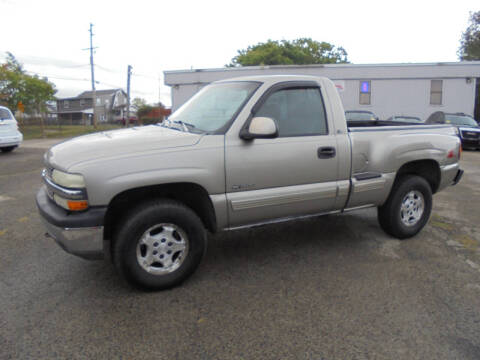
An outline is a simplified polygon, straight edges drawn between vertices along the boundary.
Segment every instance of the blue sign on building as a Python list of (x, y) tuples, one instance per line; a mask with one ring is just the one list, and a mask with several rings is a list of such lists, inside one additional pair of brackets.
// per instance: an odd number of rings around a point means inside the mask
[(370, 91), (370, 82), (368, 81), (365, 81), (361, 82), (361, 92), (364, 93), (369, 93)]

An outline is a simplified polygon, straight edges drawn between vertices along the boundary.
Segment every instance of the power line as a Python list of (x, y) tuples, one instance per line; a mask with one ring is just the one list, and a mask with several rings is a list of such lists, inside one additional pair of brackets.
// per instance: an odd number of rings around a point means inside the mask
[(55, 79), (71, 81), (90, 81), (90, 79), (82, 78), (63, 77), (59, 75), (55, 75), (41, 74), (35, 72), (29, 71), (24, 71), (27, 73), (35, 75), (41, 77), (45, 77)]
[(123, 87), (115, 84), (112, 84), (101, 81), (96, 81), (97, 84), (101, 84), (105, 85), (119, 89), (123, 89), (121, 88)]
[[(117, 70), (110, 69), (106, 67), (102, 66), (98, 64), (95, 64), (95, 67), (104, 71), (106, 71), (112, 73), (122, 73), (121, 71)], [(157, 77), (149, 75), (142, 74), (136, 73), (131, 73), (131, 76), (133, 76), (147, 78), (155, 80), (157, 80)]]
[(142, 77), (151, 79), (158, 80), (158, 78), (153, 76), (141, 74), (135, 73), (133, 73), (132, 76)]
[[(59, 68), (66, 68), (68, 69), (73, 68), (77, 68), (89, 66), (89, 64), (76, 64), (69, 60), (61, 59), (57, 58), (43, 57), (31, 55), (23, 55), (21, 54), (15, 57), (20, 60), (23, 64), (26, 64), (36, 66), (51, 66)], [(0, 57), (5, 57), (8, 51), (0, 51)], [(67, 65), (64, 63), (72, 63), (71, 65)]]
[(115, 70), (110, 69), (105, 67), (98, 64), (95, 64), (95, 67), (102, 70), (112, 73), (121, 73), (121, 71)]
[[(91, 80), (92, 79), (82, 78), (66, 77), (58, 75), (42, 74), (37, 73), (30, 71), (24, 71), (27, 73), (41, 77), (45, 77), (48, 79), (52, 79), (70, 81), (86, 81), (90, 82)], [(122, 89), (122, 86), (101, 81), (95, 80), (95, 84), (104, 85), (117, 89)], [(133, 90), (130, 91), (134, 94), (143, 95), (152, 95), (156, 93), (154, 92), (148, 92), (136, 90), (131, 89)]]

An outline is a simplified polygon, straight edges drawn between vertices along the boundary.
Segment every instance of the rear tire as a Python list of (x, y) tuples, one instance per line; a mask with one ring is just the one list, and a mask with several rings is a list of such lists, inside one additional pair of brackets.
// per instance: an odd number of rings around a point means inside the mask
[(194, 272), (200, 263), (206, 249), (207, 240), (205, 228), (199, 218), (191, 209), (176, 201), (165, 199), (144, 203), (126, 215), (126, 220), (116, 233), (113, 246), (113, 263), (123, 278), (133, 285), (142, 288), (152, 290), (160, 290), (170, 288), (180, 284)]
[(1, 151), (6, 153), (10, 152), (14, 150), (16, 146), (11, 146), (7, 147), (4, 147), (0, 148)]
[(429, 183), (422, 177), (414, 175), (405, 175), (396, 181), (386, 202), (382, 206), (378, 207), (378, 221), (383, 230), (388, 234), (399, 239), (409, 238), (417, 234), (427, 223), (431, 213), (432, 205), (432, 192)]

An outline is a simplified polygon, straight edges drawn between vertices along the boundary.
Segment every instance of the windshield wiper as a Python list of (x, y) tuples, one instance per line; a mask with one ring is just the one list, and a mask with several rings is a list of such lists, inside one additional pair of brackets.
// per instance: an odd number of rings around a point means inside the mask
[(168, 119), (165, 119), (161, 122), (159, 122), (154, 125), (165, 127), (170, 128), (172, 127), (170, 126), (172, 122)]
[(177, 120), (173, 121), (173, 122), (181, 125), (183, 129), (187, 132), (190, 132), (188, 127), (195, 128), (195, 125), (179, 120)]
[(179, 120), (173, 122), (179, 124), (180, 124), (185, 132), (189, 132), (188, 128), (184, 122)]

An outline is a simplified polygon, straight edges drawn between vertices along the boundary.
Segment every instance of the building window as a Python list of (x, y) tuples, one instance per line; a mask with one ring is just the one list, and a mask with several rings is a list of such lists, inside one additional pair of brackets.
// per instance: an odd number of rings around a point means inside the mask
[(68, 100), (65, 100), (63, 104), (64, 105), (64, 109), (68, 109), (70, 106), (70, 104)]
[(360, 105), (370, 105), (371, 103), (371, 81), (361, 81), (360, 84), (360, 88), (359, 101)]
[(80, 106), (84, 106), (85, 105), (85, 101), (86, 100), (82, 99), (80, 101)]
[(442, 96), (443, 80), (431, 80), (430, 99), (430, 104), (433, 105), (442, 105)]
[(101, 105), (101, 98), (96, 98), (96, 104), (97, 106)]

